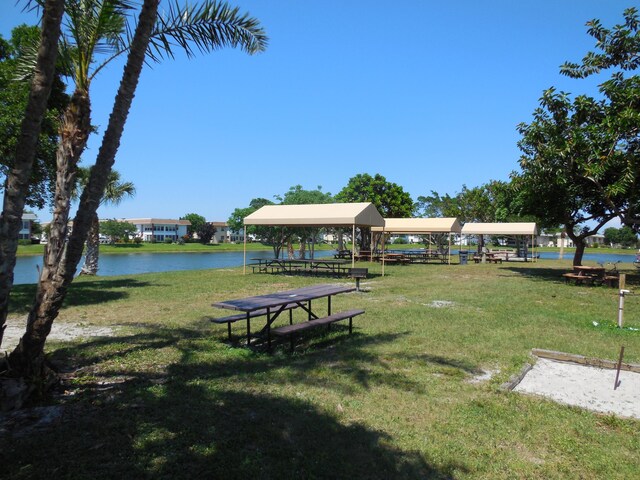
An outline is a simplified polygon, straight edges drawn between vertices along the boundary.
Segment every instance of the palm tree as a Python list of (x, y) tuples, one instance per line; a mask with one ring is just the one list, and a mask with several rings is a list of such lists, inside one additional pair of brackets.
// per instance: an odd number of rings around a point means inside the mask
[[(249, 53), (256, 53), (266, 49), (266, 38), (257, 21), (222, 3), (208, 1), (195, 8), (170, 8), (167, 18), (159, 20), (154, 31), (159, 0), (144, 0), (134, 35), (127, 49), (127, 60), (120, 85), (96, 161), (81, 197), (72, 232), (67, 243), (58, 241), (47, 248), (34, 304), (28, 316), (26, 332), (9, 357), (13, 376), (18, 376), (31, 386), (35, 382), (45, 388), (52, 373), (45, 365), (43, 351), (47, 336), (63, 302), (82, 254), (84, 243), (96, 212), (104, 193), (120, 142), (128, 114), (137, 86), (142, 67), (148, 54), (152, 59), (159, 59), (163, 54), (172, 57), (172, 46), (182, 47), (190, 56), (192, 43), (205, 52), (225, 46), (238, 46)], [(66, 231), (66, 226), (59, 221), (68, 217), (71, 187), (65, 183), (75, 180), (77, 162), (74, 156), (87, 143), (68, 137), (70, 158), (58, 164), (58, 181), (52, 230), (59, 229), (57, 236)], [(125, 2), (90, 0), (72, 0), (77, 3), (96, 4), (116, 3), (122, 7)], [(74, 131), (82, 132), (84, 119), (81, 115), (75, 117), (79, 124), (73, 125)], [(18, 394), (20, 400), (26, 399), (32, 391), (29, 387)], [(150, 47), (154, 49), (153, 53), (147, 53)]]
[(15, 266), (19, 232), (21, 228), (21, 220), (29, 185), (29, 180), (34, 163), (42, 119), (44, 115), (54, 78), (55, 66), (58, 53), (56, 46), (60, 37), (61, 23), (64, 11), (64, 0), (47, 0), (44, 7), (41, 41), (37, 54), (29, 98), (16, 150), (14, 165), (7, 176), (4, 193), (2, 213), (0, 217), (0, 344), (1, 346), (8, 310), (9, 297), (13, 284), (13, 272)]
[[(90, 229), (87, 237), (86, 246), (85, 261), (80, 273), (86, 275), (97, 275), (99, 260), (99, 248), (100, 244), (99, 235), (99, 219), (96, 211), (94, 215)], [(102, 199), (100, 205), (110, 204), (117, 205), (127, 196), (132, 197), (135, 195), (135, 185), (131, 182), (122, 182), (120, 174), (117, 170), (112, 170), (109, 175), (108, 182)], [(85, 185), (88, 182), (90, 171), (89, 169), (81, 167), (79, 176), (81, 185)]]

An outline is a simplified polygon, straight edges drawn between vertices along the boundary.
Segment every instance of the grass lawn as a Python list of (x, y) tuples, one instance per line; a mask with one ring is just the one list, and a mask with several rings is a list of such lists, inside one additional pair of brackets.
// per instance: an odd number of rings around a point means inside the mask
[[(367, 314), (354, 318), (354, 335), (348, 336), (345, 327), (304, 335), (291, 356), (286, 342), (271, 355), (226, 342), (226, 326), (212, 324), (201, 317), (218, 313), (209, 305), (216, 301), (340, 280), (276, 275), (242, 275), (241, 269), (180, 272), (76, 280), (57, 322), (120, 326), (116, 336), (68, 343), (47, 343), (50, 356), (66, 377), (61, 392), (50, 401), (65, 408), (61, 422), (34, 435), (0, 438), (0, 462), (5, 478), (143, 478), (270, 479), (567, 478), (636, 478), (640, 467), (640, 422), (604, 415), (502, 390), (500, 385), (522, 370), (533, 347), (616, 360), (621, 345), (625, 345), (625, 361), (640, 363), (640, 331), (614, 329), (619, 296), (614, 288), (565, 285), (560, 275), (570, 269), (571, 260), (528, 263), (387, 266), (384, 278), (377, 264), (364, 264), (375, 275), (362, 284), (366, 291), (340, 295), (333, 300), (333, 310), (363, 307)], [(625, 326), (640, 328), (640, 295), (626, 298)], [(35, 287), (22, 285), (15, 288), (13, 311), (26, 311)], [(629, 269), (626, 285), (638, 291), (640, 275)], [(495, 373), (488, 381), (472, 382), (473, 378), (487, 371)], [(238, 338), (245, 332), (241, 321), (232, 330)]]
[[(138, 244), (132, 243), (111, 245), (105, 244), (100, 246), (100, 254), (158, 253), (185, 253), (224, 252), (243, 251), (243, 244), (234, 244), (230, 243), (218, 244), (210, 244), (206, 245), (198, 243), (173, 244), (159, 243), (149, 243), (145, 242)], [(17, 255), (22, 256), (42, 255), (44, 251), (44, 245), (37, 244), (35, 245), (19, 245)], [(257, 251), (272, 250), (272, 247), (258, 242), (247, 243), (247, 251)], [(315, 246), (315, 250), (333, 250), (335, 246), (324, 244), (319, 244)]]

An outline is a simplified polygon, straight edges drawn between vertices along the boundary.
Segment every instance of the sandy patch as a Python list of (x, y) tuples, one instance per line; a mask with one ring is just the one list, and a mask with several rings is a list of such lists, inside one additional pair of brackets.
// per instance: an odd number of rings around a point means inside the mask
[[(104, 337), (113, 336), (115, 333), (115, 329), (111, 327), (101, 327), (79, 324), (54, 322), (50, 333), (46, 340), (69, 341), (79, 338)], [(18, 344), (19, 340), (25, 331), (25, 324), (24, 320), (10, 320), (7, 321), (1, 348), (2, 352), (11, 351)]]
[(616, 370), (588, 366), (540, 358), (513, 391), (544, 396), (560, 403), (580, 407), (599, 412), (640, 419), (640, 374), (628, 371), (620, 371), (619, 386), (614, 391), (614, 384), (616, 376)]

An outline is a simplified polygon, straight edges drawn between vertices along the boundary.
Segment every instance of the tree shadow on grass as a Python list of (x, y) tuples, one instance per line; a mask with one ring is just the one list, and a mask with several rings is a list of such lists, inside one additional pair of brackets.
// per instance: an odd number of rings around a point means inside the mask
[[(0, 449), (0, 458), (8, 468), (8, 478), (39, 478), (64, 477), (100, 479), (105, 478), (172, 478), (278, 479), (323, 478), (381, 479), (454, 478), (455, 474), (468, 472), (463, 464), (430, 465), (421, 452), (397, 449), (392, 437), (363, 423), (340, 422), (340, 414), (300, 397), (273, 394), (284, 382), (303, 385), (322, 367), (333, 368), (336, 358), (355, 350), (344, 362), (365, 364), (376, 359), (361, 350), (375, 343), (392, 341), (394, 337), (385, 335), (356, 338), (338, 355), (323, 355), (320, 349), (300, 357), (263, 355), (250, 352), (241, 357), (232, 352), (225, 352), (191, 329), (165, 329), (127, 337), (97, 340), (59, 350), (55, 356), (79, 359), (86, 366), (95, 361), (109, 364), (109, 374), (129, 379), (122, 383), (96, 382), (96, 388), (68, 403), (63, 421), (56, 428), (42, 431), (36, 435), (14, 438)], [(140, 355), (143, 350), (154, 351), (156, 355), (170, 345), (176, 349), (180, 359), (169, 364), (161, 374), (141, 367), (134, 372), (117, 368), (119, 356)], [(86, 354), (109, 346), (109, 341), (124, 346), (122, 350), (102, 355)], [(386, 383), (399, 372), (389, 372), (362, 383)], [(336, 376), (351, 376), (357, 381), (361, 368), (354, 364), (352, 373), (336, 372)], [(343, 388), (339, 382), (326, 388)]]
[(560, 282), (565, 282), (561, 274), (567, 273), (568, 270), (563, 268), (537, 268), (515, 267), (502, 266), (498, 268), (503, 271), (507, 271), (536, 280)]
[[(129, 297), (128, 289), (146, 287), (153, 285), (148, 282), (144, 282), (130, 278), (118, 278), (116, 279), (97, 279), (85, 280), (73, 283), (70, 287), (64, 303), (65, 306), (78, 306), (104, 303)], [(28, 313), (34, 301), (36, 290), (36, 284), (15, 285), (12, 290), (11, 297), (10, 312), (20, 314)]]

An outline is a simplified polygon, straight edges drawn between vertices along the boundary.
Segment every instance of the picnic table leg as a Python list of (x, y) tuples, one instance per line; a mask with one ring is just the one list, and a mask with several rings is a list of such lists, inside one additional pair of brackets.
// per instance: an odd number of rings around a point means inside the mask
[(328, 315), (331, 315), (331, 295), (330, 295), (326, 298), (328, 298)]
[(267, 336), (268, 350), (270, 353), (271, 349), (271, 340), (270, 329), (271, 319), (270, 308), (267, 308), (267, 327), (266, 325), (267, 332)]
[(227, 322), (228, 328), (228, 338), (230, 342), (231, 340), (231, 322)]
[(248, 311), (246, 314), (247, 338), (247, 346), (250, 346), (250, 315)]

